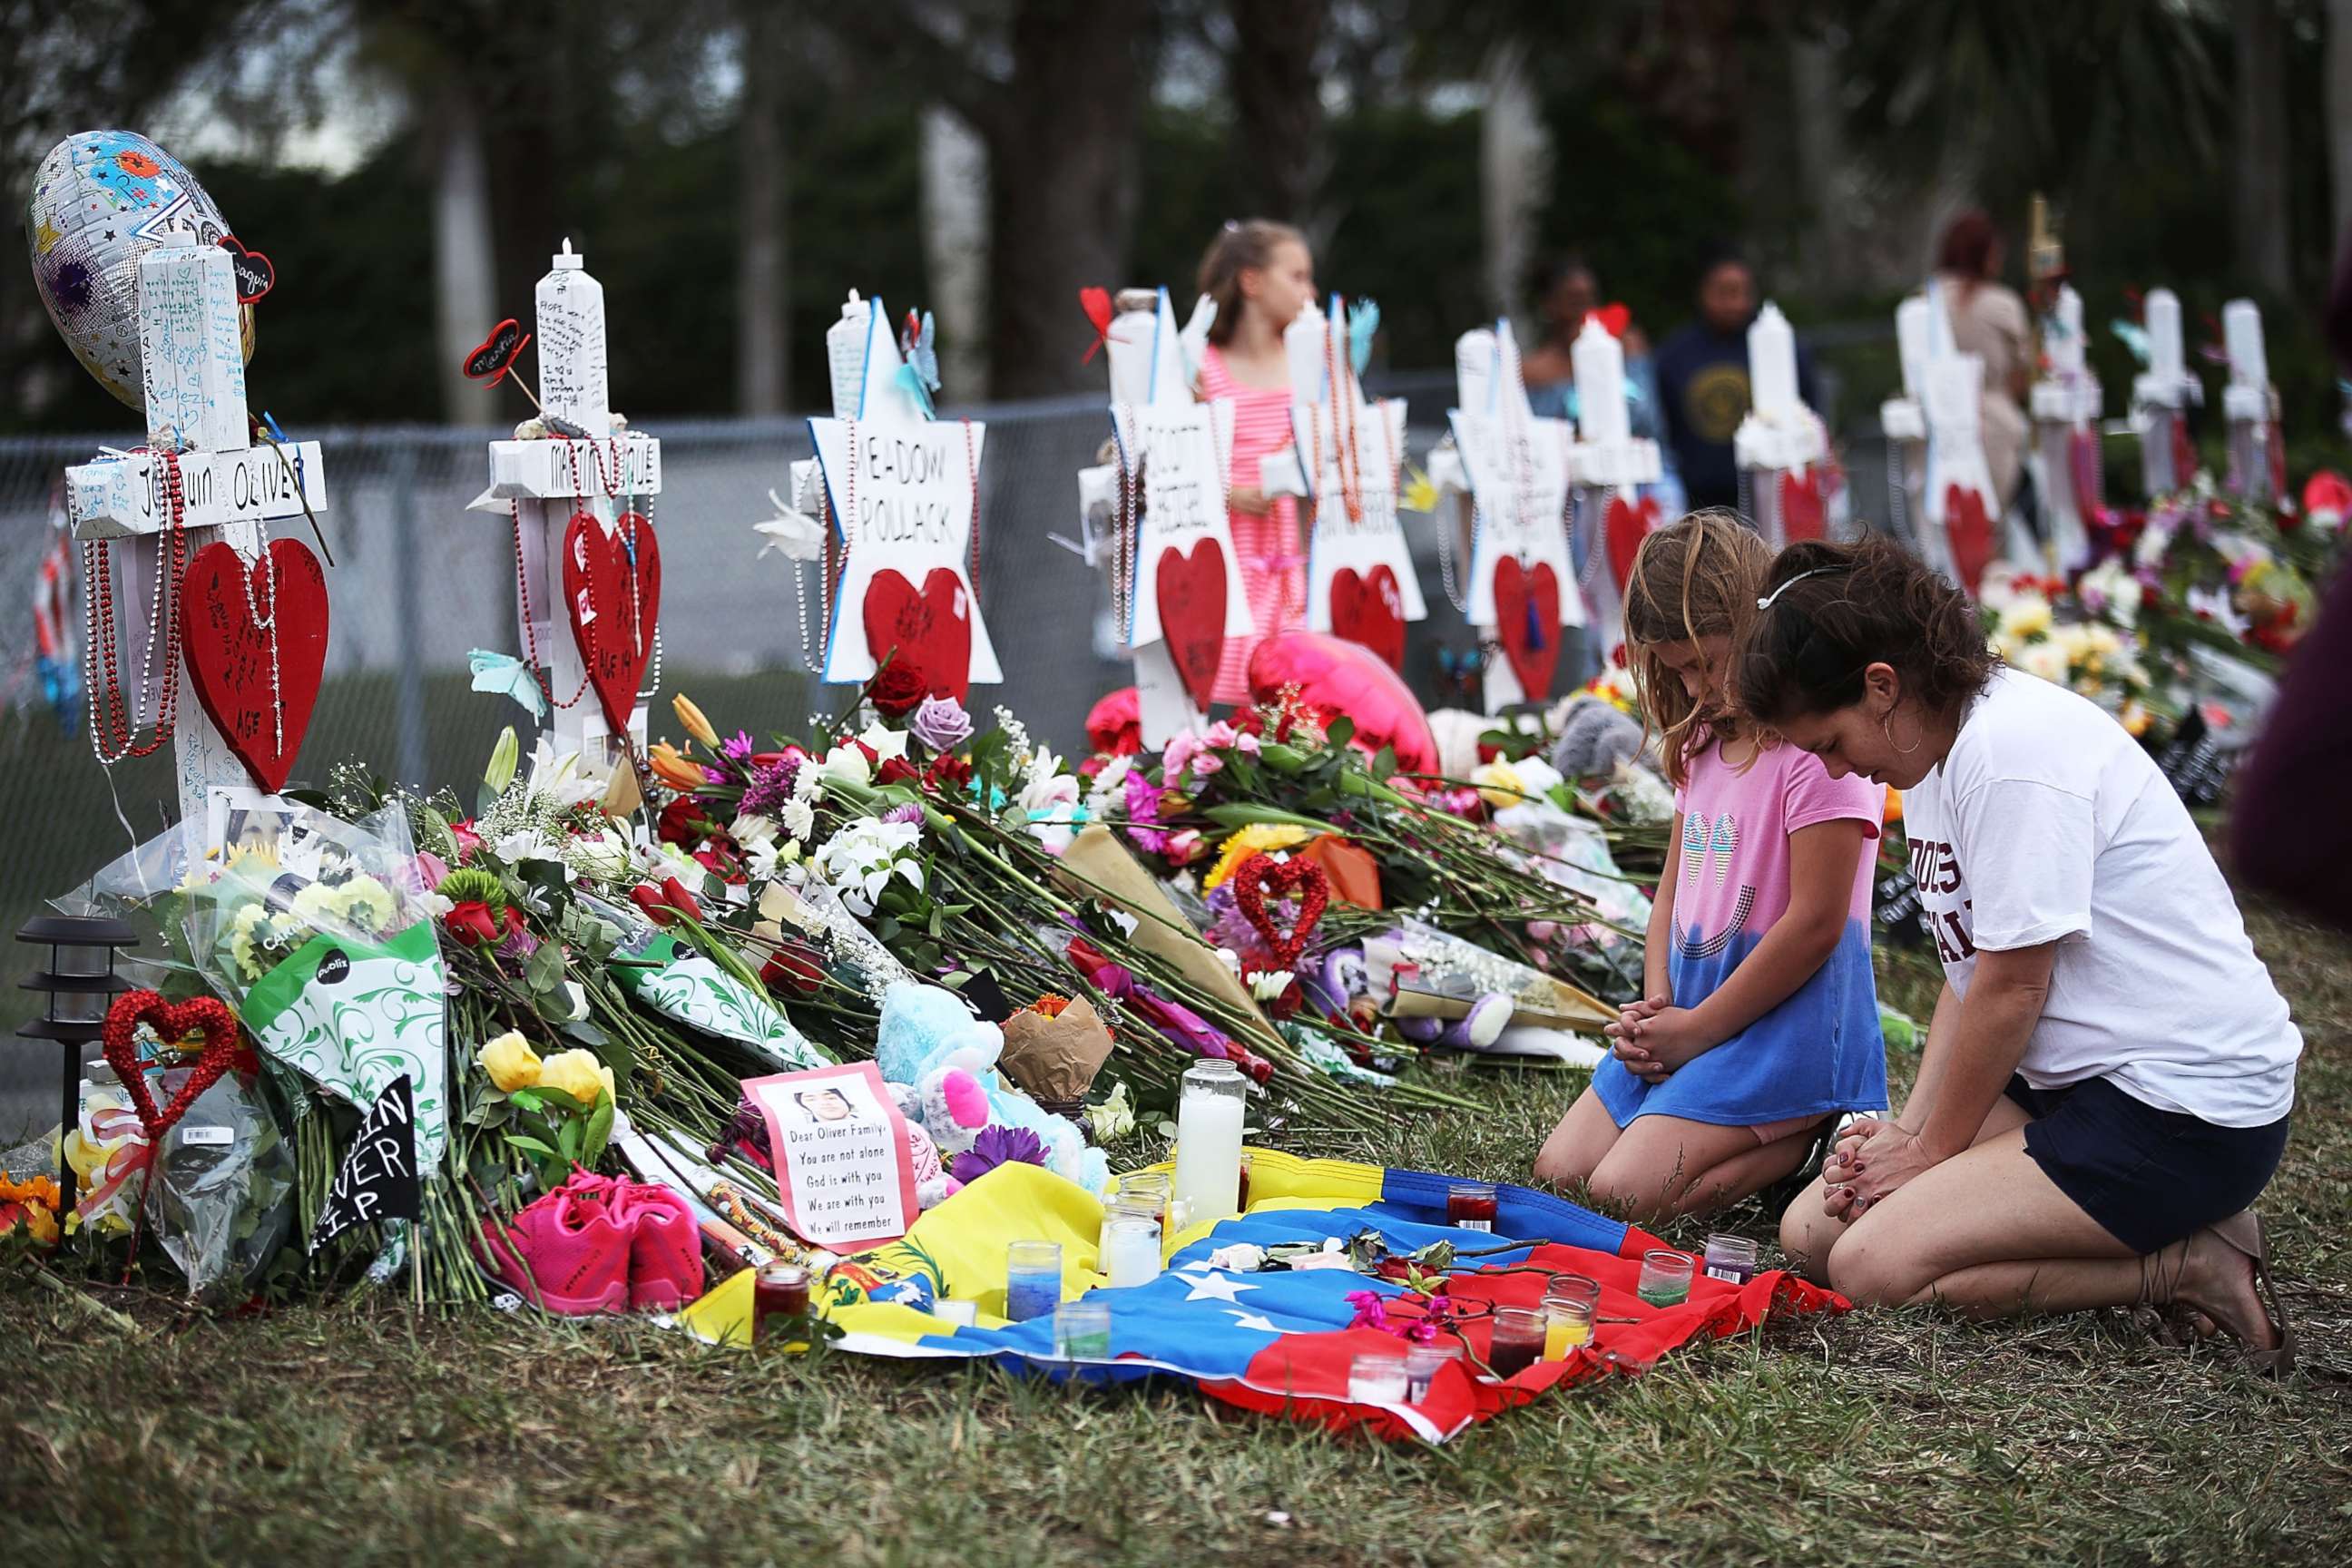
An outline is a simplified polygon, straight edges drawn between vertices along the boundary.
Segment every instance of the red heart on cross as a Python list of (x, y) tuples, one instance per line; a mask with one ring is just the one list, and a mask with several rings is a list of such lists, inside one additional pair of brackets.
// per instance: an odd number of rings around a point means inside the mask
[(1332, 577), (1328, 593), (1331, 631), (1340, 638), (1365, 647), (1380, 656), (1393, 670), (1402, 671), (1406, 629), (1401, 591), (1393, 569), (1383, 563), (1361, 576), (1352, 568), (1339, 568)]
[(649, 520), (635, 511), (622, 512), (609, 532), (592, 513), (583, 510), (572, 516), (563, 540), (562, 581), (565, 606), (584, 669), (614, 735), (627, 735), (644, 675), (651, 658), (660, 595), (661, 575), (658, 544)]
[(1660, 511), (1654, 497), (1643, 497), (1631, 503), (1621, 495), (1612, 497), (1605, 513), (1604, 529), (1607, 552), (1614, 579), (1621, 592), (1630, 581), (1633, 560), (1643, 538), (1655, 528)]
[(1810, 466), (1802, 470), (1783, 471), (1780, 484), (1780, 500), (1782, 539), (1788, 543), (1822, 539), (1825, 533), (1825, 509), (1817, 469)]
[(1516, 556), (1505, 555), (1496, 565), (1493, 583), (1498, 639), (1526, 700), (1539, 702), (1548, 697), (1559, 653), (1559, 584), (1551, 565), (1538, 562), (1531, 570), (1524, 569)]
[(1622, 339), (1630, 326), (1630, 308), (1624, 302), (1612, 302), (1589, 311), (1589, 318), (1598, 321), (1613, 338)]
[[(1328, 879), (1319, 865), (1301, 855), (1281, 862), (1261, 850), (1244, 858), (1232, 874), (1235, 902), (1254, 928), (1259, 932), (1283, 969), (1296, 969), (1309, 933), (1323, 913), (1328, 902)], [(1295, 897), (1300, 901), (1297, 914), (1287, 925), (1278, 924), (1267, 900)]]
[[(101, 1032), (104, 1058), (120, 1079), (151, 1143), (159, 1141), (234, 1063), (241, 1044), (236, 1018), (220, 1000), (205, 995), (173, 1005), (151, 989), (121, 994), (110, 1006)], [(134, 1031), (142, 1022), (149, 1026), (158, 1039), (172, 1045), (200, 1030), (205, 1043), (187, 1080), (163, 1112), (156, 1110), (139, 1058)]]
[(1955, 567), (1962, 585), (1972, 598), (1978, 594), (1982, 576), (1993, 555), (1993, 533), (1983, 492), (1954, 483), (1948, 484), (1945, 494), (1944, 524)]
[(328, 640), (330, 610), (321, 565), (307, 544), (281, 538), (249, 563), (225, 541), (207, 544), (190, 561), (182, 582), (181, 643), (193, 692), (230, 750), (262, 790), (274, 795), (285, 785), (315, 707)]
[(961, 704), (969, 693), (971, 629), (970, 596), (953, 569), (936, 566), (928, 571), (919, 593), (900, 572), (886, 568), (876, 572), (867, 587), (861, 611), (868, 650), (877, 667), (892, 657), (921, 678), (929, 695), (952, 697)]
[(1205, 710), (1213, 700), (1218, 668), (1223, 657), (1228, 589), (1223, 548), (1213, 537), (1196, 539), (1189, 552), (1180, 552), (1173, 544), (1162, 550), (1156, 567), (1155, 597), (1162, 635), (1182, 686), (1197, 709)]

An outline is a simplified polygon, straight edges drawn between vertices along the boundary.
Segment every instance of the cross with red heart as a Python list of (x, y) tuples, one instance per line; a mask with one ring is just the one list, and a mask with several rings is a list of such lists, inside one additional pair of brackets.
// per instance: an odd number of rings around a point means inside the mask
[(1375, 651), (1393, 670), (1402, 670), (1405, 641), (1403, 602), (1395, 572), (1383, 563), (1360, 576), (1354, 568), (1341, 567), (1333, 574), (1328, 591), (1331, 630), (1335, 636)]
[(649, 520), (636, 511), (624, 511), (608, 531), (590, 510), (575, 512), (566, 528), (562, 549), (563, 600), (586, 675), (614, 734), (626, 736), (652, 652), (660, 597), (661, 572), (658, 542)]
[(1525, 699), (1538, 702), (1548, 698), (1559, 654), (1560, 588), (1552, 565), (1539, 562), (1529, 571), (1513, 555), (1504, 555), (1496, 565), (1492, 585), (1497, 618), (1496, 636)]
[(214, 542), (196, 552), (182, 579), (181, 645), (192, 690), (230, 751), (264, 792), (276, 795), (289, 776), (318, 698), (328, 639), (329, 601), (320, 563), (308, 546), (293, 539), (278, 539), (250, 563), (226, 542)]
[[(1262, 850), (1244, 858), (1231, 875), (1236, 904), (1275, 955), (1280, 969), (1295, 970), (1305, 949), (1307, 936), (1325, 910), (1329, 896), (1328, 880), (1320, 866), (1301, 855), (1279, 861)], [(1294, 898), (1298, 899), (1298, 911), (1287, 925), (1278, 925), (1267, 901)]]
[(1223, 547), (1213, 536), (1198, 537), (1186, 552), (1170, 544), (1160, 554), (1155, 574), (1155, 597), (1162, 635), (1182, 686), (1196, 708), (1205, 710), (1213, 698), (1216, 678), (1224, 646), (1228, 588)]
[[(112, 1002), (101, 1030), (103, 1056), (123, 1086), (151, 1144), (160, 1141), (205, 1091), (229, 1069), (242, 1047), (236, 1016), (218, 999), (204, 995), (173, 1005), (151, 989), (126, 993)], [(163, 1112), (157, 1111), (140, 1061), (134, 1031), (143, 1022), (160, 1040), (172, 1045), (201, 1030), (205, 1043), (186, 1082)]]
[(1780, 486), (1780, 521), (1783, 541), (1790, 543), (1823, 539), (1825, 531), (1825, 506), (1817, 468), (1810, 466), (1801, 470), (1788, 470), (1781, 473)]
[(1660, 510), (1654, 497), (1643, 497), (1632, 503), (1621, 495), (1612, 496), (1605, 512), (1606, 546), (1612, 574), (1621, 592), (1630, 582), (1633, 561), (1642, 542), (1656, 526)]
[(926, 574), (919, 592), (900, 572), (887, 568), (877, 571), (868, 584), (861, 613), (869, 652), (877, 667), (893, 658), (920, 676), (929, 693), (964, 701), (969, 694), (971, 633), (971, 605), (962, 583), (953, 569), (935, 565)]
[(1972, 598), (1978, 594), (1984, 572), (1992, 559), (1994, 542), (1990, 518), (1982, 491), (1955, 483), (1947, 485), (1943, 520), (1956, 570), (1962, 585)]

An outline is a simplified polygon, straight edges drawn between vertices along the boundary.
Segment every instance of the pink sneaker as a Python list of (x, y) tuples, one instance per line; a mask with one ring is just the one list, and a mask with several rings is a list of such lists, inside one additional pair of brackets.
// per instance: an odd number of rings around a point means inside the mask
[(629, 1303), (630, 1228), (611, 1212), (601, 1193), (583, 1188), (579, 1177), (533, 1201), (503, 1226), (495, 1219), (485, 1222), (484, 1237), (494, 1272), (530, 1300), (554, 1313), (577, 1316), (625, 1310)]
[(674, 1310), (699, 1297), (705, 1287), (699, 1226), (688, 1204), (667, 1185), (625, 1181), (616, 1184), (616, 1205), (633, 1234), (630, 1251), (629, 1303), (635, 1310)]

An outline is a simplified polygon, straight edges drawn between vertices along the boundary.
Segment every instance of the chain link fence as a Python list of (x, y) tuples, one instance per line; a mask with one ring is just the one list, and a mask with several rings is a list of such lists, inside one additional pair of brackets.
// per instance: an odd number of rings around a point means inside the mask
[[(530, 721), (509, 699), (470, 690), (468, 650), (518, 651), (511, 529), (501, 515), (466, 510), (488, 481), (486, 445), (502, 430), (373, 426), (289, 432), (320, 442), (325, 460), (332, 631), (322, 685), (298, 775), (316, 782), (346, 759), (410, 784), (467, 788), (502, 727)], [(662, 697), (651, 710), (655, 736), (674, 731), (665, 699), (684, 690), (727, 729), (800, 731), (811, 711), (837, 699), (810, 680), (793, 565), (775, 554), (761, 558), (751, 525), (772, 514), (768, 491), (785, 492), (790, 462), (812, 454), (804, 418), (647, 424), (663, 443), (664, 490), (651, 507), (663, 553)], [(90, 437), (0, 439), (0, 933), (7, 933), (126, 849), (167, 827), (174, 799), (169, 752), (100, 769), (79, 707), (66, 721), (46, 702), (35, 665), (34, 600), (41, 563), (56, 538), (64, 468), (138, 438), (130, 429)], [(1003, 702), (1057, 752), (1082, 748), (1087, 708), (1129, 677), (1109, 637), (1104, 574), (1051, 537), (1077, 538), (1076, 472), (1096, 461), (1108, 426), (1099, 397), (1078, 397), (961, 410), (988, 425), (982, 461), (979, 592), (1006, 678), (1000, 689), (975, 688), (974, 708)], [(44, 999), (16, 985), (35, 968), (33, 951), (10, 945), (0, 1004), (0, 1138), (54, 1117), (55, 1059), (47, 1045), (13, 1038)], [(1438, 645), (1466, 648), (1472, 638), (1439, 589), (1433, 530), (1412, 529), (1432, 618), (1411, 628), (1407, 674), (1426, 700), (1441, 700)], [(1442, 436), (1453, 378), (1441, 374), (1374, 381), (1372, 391), (1410, 399), (1409, 462), (1418, 467)], [(1884, 452), (1868, 440), (1848, 448), (1858, 516), (1879, 514)], [(823, 614), (814, 568), (803, 569), (811, 626)], [(82, 641), (77, 551), (72, 637)], [(136, 678), (137, 650), (123, 652), (126, 682)]]

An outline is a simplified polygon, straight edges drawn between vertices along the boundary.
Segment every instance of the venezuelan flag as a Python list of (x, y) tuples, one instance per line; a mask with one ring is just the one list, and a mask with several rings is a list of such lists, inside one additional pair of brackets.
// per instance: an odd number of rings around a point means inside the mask
[[(1684, 1304), (1653, 1308), (1634, 1293), (1642, 1252), (1664, 1245), (1651, 1235), (1544, 1192), (1501, 1184), (1494, 1234), (1448, 1226), (1444, 1175), (1254, 1151), (1249, 1211), (1171, 1237), (1165, 1271), (1145, 1285), (1112, 1289), (1095, 1266), (1104, 1205), (1081, 1188), (1032, 1164), (1002, 1165), (922, 1216), (905, 1239), (836, 1265), (818, 1290), (826, 1317), (842, 1331), (836, 1349), (903, 1358), (990, 1359), (1044, 1376), (1111, 1383), (1160, 1374), (1187, 1378), (1213, 1398), (1269, 1414), (1436, 1443), (1564, 1383), (1642, 1371), (1679, 1344), (1748, 1330), (1776, 1310), (1843, 1310), (1842, 1299), (1778, 1271), (1738, 1286), (1699, 1277)], [(1465, 1360), (1450, 1362), (1419, 1399), (1366, 1403), (1350, 1397), (1349, 1365), (1357, 1353), (1401, 1351), (1394, 1332), (1355, 1324), (1362, 1291), (1398, 1304), (1397, 1319), (1416, 1317), (1423, 1303), (1402, 1284), (1342, 1268), (1243, 1272), (1216, 1265), (1215, 1254), (1233, 1246), (1344, 1243), (1370, 1230), (1397, 1257), (1447, 1241), (1463, 1256), (1444, 1291), (1461, 1317), (1459, 1333), (1439, 1336), (1488, 1360), (1494, 1309), (1538, 1306), (1550, 1273), (1583, 1273), (1602, 1286), (1594, 1342), (1501, 1381), (1483, 1377)], [(1109, 1358), (1078, 1363), (1057, 1358), (1051, 1318), (1012, 1323), (1003, 1317), (1007, 1245), (1024, 1239), (1061, 1244), (1065, 1300), (1085, 1297), (1110, 1307)], [(747, 1270), (715, 1289), (684, 1316), (708, 1338), (749, 1338), (751, 1277)], [(940, 1298), (973, 1302), (978, 1326), (954, 1326), (927, 1310)]]

